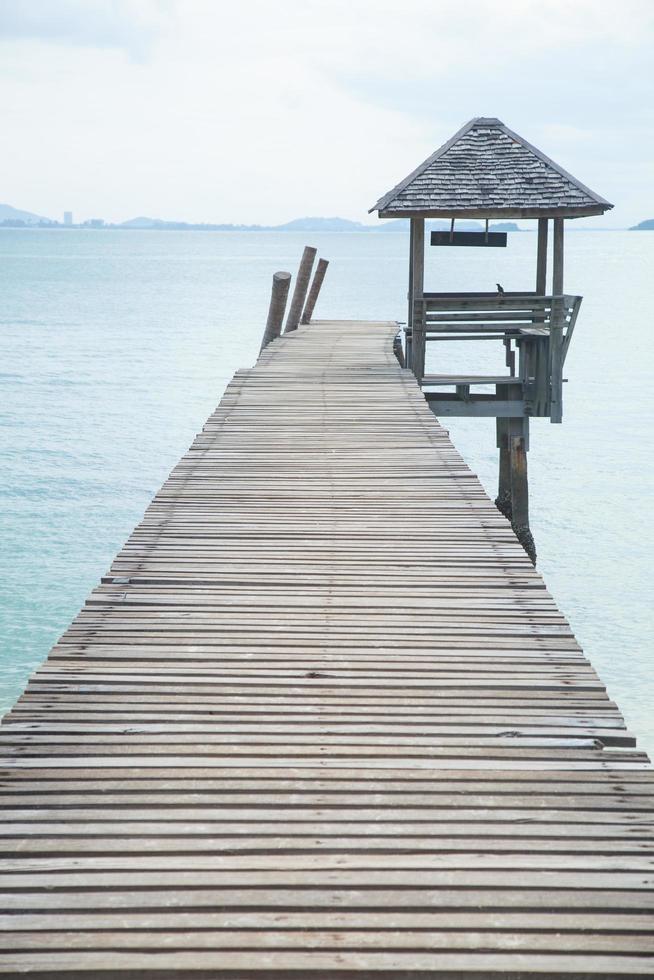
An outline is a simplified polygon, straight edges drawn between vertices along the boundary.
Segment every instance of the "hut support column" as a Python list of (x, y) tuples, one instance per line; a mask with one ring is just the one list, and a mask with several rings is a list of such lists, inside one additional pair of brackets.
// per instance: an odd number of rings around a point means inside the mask
[(509, 430), (506, 419), (497, 419), (497, 432), (499, 452), (499, 470), (498, 493), (495, 503), (499, 511), (510, 521), (512, 520), (511, 464), (510, 459)]
[(547, 257), (548, 235), (548, 218), (540, 218), (538, 222), (537, 266), (536, 289), (537, 295), (542, 296), (546, 295), (547, 281)]
[(551, 388), (550, 419), (552, 423), (562, 423), (562, 384), (563, 362), (563, 337), (564, 315), (562, 298), (564, 286), (563, 270), (564, 254), (564, 218), (555, 218), (553, 222), (553, 258), (552, 291), (553, 297), (550, 327), (550, 372)]
[(552, 292), (554, 296), (559, 296), (563, 294), (563, 288), (564, 284), (563, 275), (564, 247), (564, 218), (555, 218), (553, 221), (553, 261), (552, 284)]
[(532, 562), (536, 564), (536, 550), (534, 541), (529, 525), (528, 478), (527, 459), (529, 422), (527, 418), (510, 418), (508, 435), (510, 464), (511, 500), (511, 523), (515, 534)]
[[(495, 500), (496, 508), (511, 522), (511, 468), (510, 464), (509, 419), (497, 417), (496, 422), (497, 444), (499, 452), (499, 465), (498, 494)], [(509, 385), (497, 385), (497, 398), (506, 399), (509, 395)]]
[(413, 230), (411, 227), (409, 238), (409, 273), (407, 299), (407, 329), (405, 335), (405, 364), (410, 370), (412, 367), (413, 331), (413, 277), (414, 255), (414, 241)]
[(424, 375), (425, 357), (424, 285), (424, 227), (425, 223), (423, 218), (412, 218), (410, 226), (411, 241), (410, 246), (410, 314), (409, 321), (411, 328), (411, 360), (409, 365), (419, 382)]

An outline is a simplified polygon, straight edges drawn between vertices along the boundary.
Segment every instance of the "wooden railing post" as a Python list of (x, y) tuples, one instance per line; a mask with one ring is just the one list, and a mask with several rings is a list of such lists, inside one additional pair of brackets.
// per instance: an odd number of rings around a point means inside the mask
[(410, 369), (412, 365), (412, 332), (411, 328), (407, 326), (405, 333), (405, 366)]
[(394, 338), (393, 343), (393, 352), (401, 368), (405, 368), (405, 358), (402, 343), (401, 334), (398, 332)]
[(552, 423), (561, 423), (563, 415), (562, 397), (563, 391), (562, 387), (563, 377), (563, 329), (565, 317), (564, 302), (563, 298), (554, 297), (552, 301), (550, 320), (550, 419)]
[(316, 303), (319, 295), (329, 262), (323, 258), (319, 258), (305, 305), (300, 320), (301, 324), (310, 324)]
[(298, 328), (308, 288), (316, 252), (315, 247), (305, 246), (301, 259), (285, 328), (286, 333)]
[(268, 316), (260, 348), (260, 352), (273, 340), (280, 335), (291, 281), (291, 273), (280, 271), (273, 274), (272, 289)]

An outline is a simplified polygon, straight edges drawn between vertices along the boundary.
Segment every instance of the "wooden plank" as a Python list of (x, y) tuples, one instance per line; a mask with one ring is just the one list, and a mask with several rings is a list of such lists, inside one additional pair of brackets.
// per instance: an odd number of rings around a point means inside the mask
[(363, 980), (390, 980), (409, 973), (418, 980), (430, 980), (435, 976), (480, 980), (500, 976), (509, 980), (522, 980), (527, 974), (545, 977), (564, 976), (571, 980), (587, 980), (596, 976), (610, 980), (626, 975), (637, 978), (651, 978), (650, 965), (637, 955), (553, 955), (529, 953), (487, 953), (482, 957), (476, 953), (372, 952), (334, 950), (329, 952), (264, 951), (260, 953), (249, 951), (204, 951), (124, 952), (114, 950), (94, 952), (10, 952), (0, 963), (0, 972), (15, 976), (27, 973), (36, 980), (50, 980), (53, 976), (74, 976), (79, 980), (97, 980), (99, 969), (107, 980), (127, 977), (148, 980), (165, 975), (176, 979), (192, 976), (198, 980), (214, 980), (218, 977), (228, 977), (232, 980), (259, 974), (275, 980), (286, 980), (299, 975), (315, 980), (328, 976), (355, 975)]
[[(400, 367), (391, 348), (397, 324), (322, 321), (273, 339), (250, 370), (238, 372), (212, 416), (148, 508), (143, 520), (0, 727), (0, 890), (0, 975), (63, 978), (223, 980), (455, 978), (604, 977), (652, 975), (654, 903), (654, 772), (515, 537), (436, 421), (412, 374)], [(463, 310), (474, 324), (519, 323), (551, 308), (551, 298), (508, 293), (504, 307), (495, 296), (479, 297)], [(428, 298), (436, 317), (448, 317), (454, 297)]]

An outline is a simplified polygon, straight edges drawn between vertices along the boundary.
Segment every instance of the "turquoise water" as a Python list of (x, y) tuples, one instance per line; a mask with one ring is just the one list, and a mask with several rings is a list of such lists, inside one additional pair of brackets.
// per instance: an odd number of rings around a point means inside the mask
[[(232, 373), (256, 358), (266, 312), (271, 274), (279, 268), (294, 271), (306, 236), (268, 233), (97, 232), (0, 231), (0, 382), (3, 396), (0, 435), (0, 512), (2, 599), (0, 614), (0, 705), (6, 708), (75, 614), (176, 461), (214, 407)], [(654, 259), (654, 233), (569, 233), (566, 245), (566, 290), (585, 296), (566, 368), (564, 425), (533, 422), (530, 463), (532, 524), (541, 568), (549, 587), (643, 747), (654, 753), (653, 673), (651, 594), (652, 521), (649, 514), (653, 486), (651, 385), (654, 335), (647, 293)], [(313, 234), (309, 239), (331, 262), (316, 316), (405, 319), (407, 241), (402, 234)], [(507, 250), (434, 249), (428, 258), (427, 279), (432, 288), (493, 289), (498, 278), (507, 290), (532, 287), (535, 235), (512, 235)], [(496, 476), (495, 424), (489, 420), (449, 420), (448, 425), (457, 446), (494, 496)], [(491, 359), (490, 344), (459, 344), (437, 368), (462, 367), (487, 374), (502, 369), (502, 349)]]

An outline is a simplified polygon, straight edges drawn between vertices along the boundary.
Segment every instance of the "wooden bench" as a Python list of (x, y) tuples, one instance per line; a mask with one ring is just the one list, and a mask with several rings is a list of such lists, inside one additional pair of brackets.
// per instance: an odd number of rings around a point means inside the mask
[[(423, 387), (452, 385), (460, 390), (453, 396), (438, 396), (437, 400), (442, 403), (442, 414), (493, 415), (504, 417), (513, 413), (528, 416), (549, 416), (552, 422), (562, 421), (562, 370), (581, 303), (580, 295), (542, 296), (532, 293), (449, 293), (426, 293), (414, 303), (414, 328), (406, 331), (407, 359)], [(425, 374), (425, 345), (427, 341), (478, 340), (501, 340), (506, 350), (507, 376)], [(520, 392), (511, 392), (512, 405), (507, 406), (506, 393), (496, 390), (496, 396), (469, 396), (470, 385), (488, 385), (521, 387)]]

